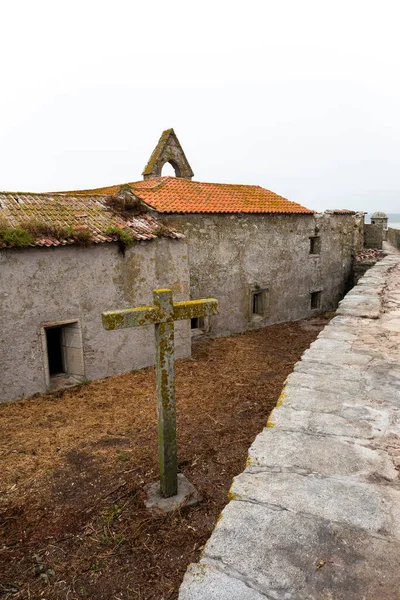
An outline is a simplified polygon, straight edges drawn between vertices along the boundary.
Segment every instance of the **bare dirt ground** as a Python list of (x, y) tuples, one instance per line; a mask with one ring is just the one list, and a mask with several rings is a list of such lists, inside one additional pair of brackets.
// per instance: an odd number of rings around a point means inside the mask
[(112, 600), (176, 599), (187, 564), (196, 561), (224, 506), (233, 477), (243, 470), (249, 446), (266, 421), (294, 364), (327, 322), (327, 316), (272, 327), (228, 338), (196, 341), (191, 358), (177, 361), (178, 467), (200, 490), (203, 501), (195, 507), (182, 509), (166, 517), (151, 516), (143, 506), (143, 486), (157, 479), (157, 428), (154, 368), (109, 378), (55, 394), (39, 396), (0, 406), (0, 600), (73, 600), (77, 599)]

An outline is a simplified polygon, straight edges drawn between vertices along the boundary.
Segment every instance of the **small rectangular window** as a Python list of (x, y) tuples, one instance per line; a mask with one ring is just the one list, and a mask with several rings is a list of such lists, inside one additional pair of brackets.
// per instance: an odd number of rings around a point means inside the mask
[(191, 318), (191, 329), (203, 329), (204, 327), (204, 318), (202, 317), (193, 317), (195, 318)]
[(252, 313), (254, 315), (264, 316), (264, 292), (253, 292)]
[(311, 309), (319, 309), (321, 306), (321, 291), (317, 291), (315, 292), (311, 292), (310, 297), (311, 295)]
[(258, 321), (267, 317), (268, 308), (269, 304), (269, 298), (268, 296), (269, 292), (268, 288), (260, 288), (258, 284), (254, 284), (250, 286), (249, 293), (249, 321)]
[(320, 236), (314, 236), (309, 238), (310, 242), (310, 248), (309, 253), (312, 254), (320, 254), (321, 250), (321, 240)]
[(210, 319), (209, 317), (195, 317), (190, 319), (191, 335), (193, 337), (198, 337), (210, 332), (211, 328)]

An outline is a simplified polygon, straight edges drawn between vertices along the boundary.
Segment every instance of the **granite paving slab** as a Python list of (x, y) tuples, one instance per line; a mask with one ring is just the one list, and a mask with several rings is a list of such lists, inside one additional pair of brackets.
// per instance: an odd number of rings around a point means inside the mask
[(251, 446), (245, 471), (235, 478), (230, 491), (230, 500), (204, 550), (199, 563), (190, 565), (180, 589), (179, 600), (352, 600), (396, 600), (400, 596), (400, 254), (394, 252), (372, 267), (342, 301), (335, 316), (295, 366), (265, 427)]

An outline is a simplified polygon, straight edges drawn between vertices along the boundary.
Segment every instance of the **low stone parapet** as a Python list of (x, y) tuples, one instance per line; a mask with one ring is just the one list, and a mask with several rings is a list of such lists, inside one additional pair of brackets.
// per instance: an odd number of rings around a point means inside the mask
[(387, 231), (387, 241), (393, 246), (398, 249), (400, 249), (400, 229), (390, 228)]
[(190, 565), (180, 590), (179, 600), (247, 600), (278, 599), (393, 600), (399, 597), (400, 573), (400, 254), (388, 256), (371, 268), (341, 302), (336, 315), (296, 365), (266, 426), (250, 447), (246, 470), (235, 478), (230, 493), (230, 498), (198, 564)]

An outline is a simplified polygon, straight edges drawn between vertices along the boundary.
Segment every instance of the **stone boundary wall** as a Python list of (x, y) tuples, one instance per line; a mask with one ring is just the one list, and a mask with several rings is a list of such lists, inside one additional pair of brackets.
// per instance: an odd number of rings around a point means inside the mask
[(388, 228), (387, 233), (387, 240), (390, 244), (396, 248), (400, 249), (400, 229), (390, 228)]
[(382, 245), (384, 237), (384, 233), (382, 225), (370, 224), (364, 224), (364, 248), (371, 248), (382, 249)]
[(230, 491), (230, 501), (224, 510), (198, 564), (190, 564), (180, 590), (179, 600), (266, 600), (294, 599), (320, 600), (328, 597), (336, 600), (365, 599), (393, 600), (399, 597), (400, 575), (400, 349), (400, 253), (386, 257), (370, 269), (339, 305), (337, 315), (321, 333), (296, 365), (266, 426), (251, 446), (245, 471), (235, 478)]

